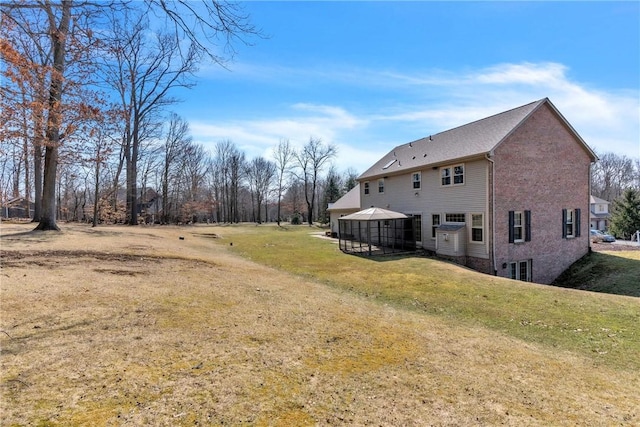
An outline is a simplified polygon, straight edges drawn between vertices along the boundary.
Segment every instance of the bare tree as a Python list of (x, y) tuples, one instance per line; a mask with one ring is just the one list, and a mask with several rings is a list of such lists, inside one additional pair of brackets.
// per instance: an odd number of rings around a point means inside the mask
[(169, 96), (170, 90), (177, 87), (193, 87), (193, 82), (189, 79), (195, 71), (199, 57), (196, 49), (190, 47), (185, 55), (177, 39), (168, 35), (157, 35), (153, 43), (149, 42), (148, 32), (149, 28), (148, 23), (138, 15), (131, 17), (125, 16), (125, 21), (115, 20), (113, 33), (115, 37), (109, 43), (108, 51), (115, 59), (108, 74), (110, 83), (118, 90), (123, 113), (126, 121), (124, 141), (127, 178), (127, 207), (130, 225), (137, 225), (137, 198), (138, 164), (140, 149), (145, 133), (152, 129), (153, 116), (162, 108), (177, 101)]
[(285, 185), (287, 177), (291, 172), (292, 168), (292, 163), (295, 158), (295, 150), (292, 148), (288, 139), (281, 139), (273, 151), (273, 156), (275, 160), (277, 179), (277, 224), (280, 225), (281, 215), (281, 203), (283, 195), (286, 189)]
[(276, 172), (276, 168), (275, 164), (261, 157), (257, 157), (246, 164), (246, 175), (249, 182), (249, 186), (253, 196), (255, 196), (256, 207), (254, 210), (254, 218), (257, 223), (262, 223), (261, 210), (261, 206), (266, 200), (269, 190), (271, 184)]
[(204, 205), (205, 199), (202, 189), (202, 185), (204, 181), (206, 169), (208, 162), (208, 155), (201, 144), (195, 144), (191, 142), (182, 147), (181, 165), (180, 169), (183, 186), (181, 193), (183, 194), (182, 207), (182, 215), (186, 221), (197, 222), (199, 214), (208, 211)]
[(324, 146), (321, 140), (311, 137), (308, 143), (295, 155), (297, 160), (301, 179), (304, 186), (304, 192), (308, 216), (307, 221), (309, 225), (313, 225), (313, 219), (316, 197), (316, 192), (321, 172), (328, 161), (336, 155), (337, 151), (336, 147), (330, 144)]
[(612, 201), (621, 196), (625, 189), (630, 188), (634, 185), (635, 168), (633, 159), (626, 156), (609, 152), (599, 155), (599, 161), (592, 166), (592, 194), (605, 200)]
[(237, 222), (240, 220), (239, 201), (241, 182), (244, 177), (245, 166), (245, 154), (238, 149), (232, 141), (228, 140), (224, 140), (216, 144), (214, 156), (214, 162), (213, 173), (215, 174), (219, 195), (218, 201), (219, 211), (219, 218), (224, 222)]
[[(34, 20), (43, 26), (38, 34), (45, 34), (48, 40), (47, 53), (51, 58), (51, 66), (48, 71), (48, 98), (44, 109), (46, 120), (42, 204), (42, 211), (37, 229), (44, 230), (59, 230), (56, 221), (56, 199), (55, 195), (59, 150), (63, 134), (61, 126), (65, 119), (65, 100), (63, 96), (70, 80), (68, 63), (76, 57), (73, 50), (79, 51), (93, 44), (92, 36), (96, 29), (94, 25), (99, 21), (90, 21), (87, 16), (103, 17), (110, 11), (143, 6), (149, 11), (156, 12), (167, 18), (167, 26), (171, 31), (164, 40), (167, 46), (181, 46), (183, 40), (190, 42), (191, 48), (177, 51), (183, 55), (182, 64), (205, 53), (214, 63), (223, 64), (227, 58), (233, 56), (233, 43), (244, 40), (244, 36), (259, 35), (258, 31), (251, 25), (239, 5), (207, 0), (196, 5), (185, 0), (168, 1), (160, 0), (146, 0), (144, 4), (120, 0), (101, 2), (78, 0), (36, 0), (31, 1), (0, 1), (2, 22), (10, 21), (24, 31), (29, 29), (24, 23), (24, 11), (36, 11), (42, 13), (44, 18)], [(127, 177), (130, 183), (136, 180), (135, 167)], [(134, 141), (129, 160), (136, 162)], [(139, 111), (133, 111), (133, 117), (138, 117), (144, 107), (139, 103)], [(135, 184), (131, 184), (129, 190), (135, 190)], [(159, 93), (153, 90), (153, 98)], [(131, 129), (135, 139), (136, 130)], [(141, 97), (137, 101), (144, 102)]]
[(169, 207), (169, 187), (170, 179), (178, 159), (180, 148), (191, 143), (191, 138), (189, 135), (189, 127), (188, 123), (176, 114), (171, 113), (169, 123), (164, 142), (161, 148), (163, 157), (161, 178), (162, 196), (162, 223), (170, 223)]

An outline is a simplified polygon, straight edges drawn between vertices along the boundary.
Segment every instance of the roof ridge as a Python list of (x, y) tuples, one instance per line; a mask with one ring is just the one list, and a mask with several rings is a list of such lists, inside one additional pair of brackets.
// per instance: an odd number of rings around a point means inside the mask
[(550, 100), (546, 97), (520, 106), (485, 117), (451, 128), (442, 131), (428, 136), (423, 137), (401, 145), (400, 146), (412, 144), (416, 142), (425, 140), (426, 139), (431, 139), (436, 136), (449, 132), (484, 121), (521, 109), (528, 107), (534, 104), (540, 104), (544, 102)]

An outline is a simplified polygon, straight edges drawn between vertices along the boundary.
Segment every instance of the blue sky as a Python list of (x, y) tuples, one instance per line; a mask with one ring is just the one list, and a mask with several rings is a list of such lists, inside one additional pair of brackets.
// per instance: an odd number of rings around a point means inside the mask
[(201, 66), (197, 88), (176, 94), (184, 101), (173, 109), (190, 122), (193, 139), (211, 149), (219, 140), (230, 139), (250, 157), (270, 157), (273, 147), (284, 137), (298, 148), (314, 137), (339, 147), (334, 163), (340, 171), (351, 167), (361, 173), (395, 146), (544, 98), (548, 96), (588, 144), (598, 152), (611, 152), (640, 158), (640, 2), (247, 2), (241, 4), (268, 38), (252, 40), (253, 46), (241, 46), (227, 70), (214, 66)]

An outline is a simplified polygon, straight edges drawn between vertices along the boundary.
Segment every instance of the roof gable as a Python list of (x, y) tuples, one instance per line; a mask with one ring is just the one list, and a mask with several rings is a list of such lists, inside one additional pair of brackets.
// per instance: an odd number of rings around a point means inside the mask
[(344, 195), (334, 203), (330, 204), (327, 210), (332, 211), (343, 210), (360, 209), (360, 185), (359, 183)]
[(426, 166), (432, 166), (484, 155), (491, 152), (506, 138), (510, 135), (534, 112), (544, 104), (548, 104), (558, 117), (576, 137), (595, 161), (595, 155), (587, 145), (558, 111), (551, 103), (547, 97), (526, 105), (510, 110), (458, 127), (405, 144), (396, 147), (361, 175), (360, 180), (417, 169)]
[(611, 203), (606, 200), (602, 199), (592, 195), (590, 197), (590, 204), (609, 204)]

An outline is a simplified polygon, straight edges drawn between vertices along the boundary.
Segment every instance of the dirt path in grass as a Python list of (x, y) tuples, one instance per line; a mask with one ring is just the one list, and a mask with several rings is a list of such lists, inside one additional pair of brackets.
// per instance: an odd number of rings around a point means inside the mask
[(2, 425), (289, 425), (631, 425), (640, 423), (640, 373), (595, 368), (591, 360), (538, 347), (482, 329), (457, 325), (442, 319), (388, 307), (241, 259), (226, 251), (226, 242), (220, 243), (214, 227), (169, 228), (63, 226), (63, 233), (27, 233), (31, 226), (2, 224), (0, 287), (0, 416)]

